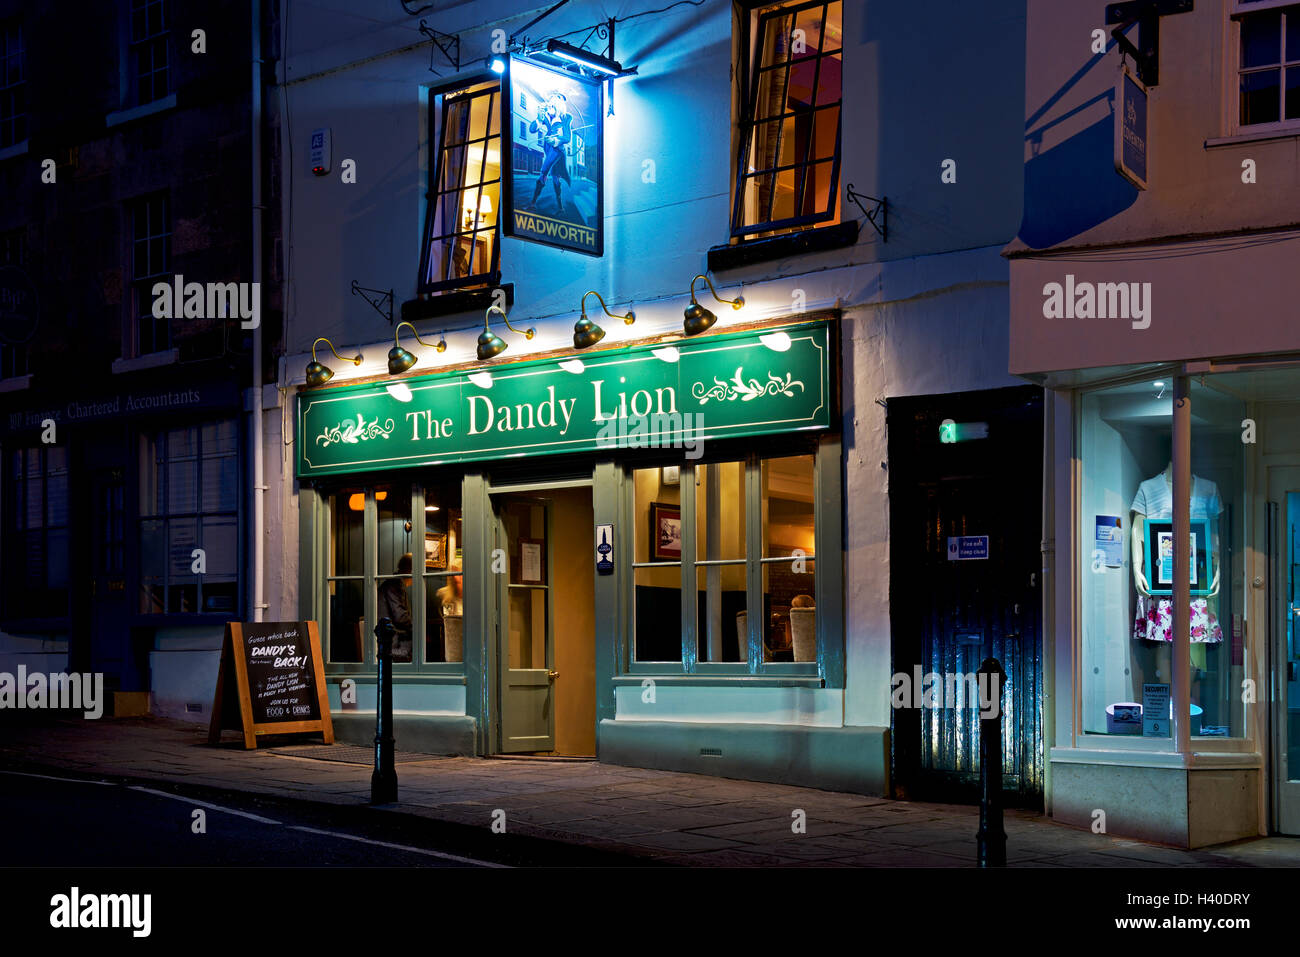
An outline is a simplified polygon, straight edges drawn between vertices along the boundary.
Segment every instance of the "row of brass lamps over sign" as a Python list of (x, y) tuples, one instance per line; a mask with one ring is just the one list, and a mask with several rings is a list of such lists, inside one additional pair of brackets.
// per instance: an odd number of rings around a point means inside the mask
[[(705, 332), (717, 322), (717, 315), (699, 304), (695, 292), (695, 282), (704, 279), (715, 299), (738, 310), (745, 305), (743, 296), (727, 299), (720, 297), (707, 274), (697, 274), (690, 283), (690, 303), (684, 311), (684, 331), (689, 337)], [(585, 304), (589, 296), (595, 296), (606, 315), (631, 325), (637, 320), (633, 309), (622, 315), (611, 312), (602, 296), (594, 289), (584, 293), (580, 303), (580, 318), (575, 324), (573, 338), (574, 349), (582, 350), (601, 342), (606, 332), (588, 317)], [(400, 344), (401, 329), (408, 326), (418, 343), (433, 347), (440, 353), (447, 349), (445, 335), (435, 344), (423, 341), (410, 321), (403, 321), (396, 327), (393, 346), (388, 355), (388, 370), (390, 375), (398, 375), (407, 371), (418, 361), (416, 356)], [(481, 361), (495, 358), (508, 348), (508, 343), (491, 331), (490, 318), (494, 312), (500, 315), (507, 328), (517, 334), (521, 332), (510, 324), (506, 311), (494, 304), (485, 311), (484, 328), (477, 341), (476, 356)], [(306, 369), (306, 385), (319, 386), (330, 380), (335, 373), (316, 359), (316, 347), (325, 342), (337, 359), (360, 365), (363, 356), (341, 357), (328, 337), (320, 337), (313, 343), (311, 360)], [(525, 339), (532, 340), (536, 334), (535, 327), (522, 330)]]

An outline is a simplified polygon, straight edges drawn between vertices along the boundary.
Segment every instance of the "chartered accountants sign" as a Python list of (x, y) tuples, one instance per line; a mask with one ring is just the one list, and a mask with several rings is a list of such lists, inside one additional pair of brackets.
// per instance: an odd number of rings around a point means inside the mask
[(297, 397), (297, 474), (301, 477), (524, 456), (627, 448), (698, 447), (699, 441), (829, 428), (833, 421), (835, 383), (829, 325), (820, 321), (485, 367), (305, 391)]

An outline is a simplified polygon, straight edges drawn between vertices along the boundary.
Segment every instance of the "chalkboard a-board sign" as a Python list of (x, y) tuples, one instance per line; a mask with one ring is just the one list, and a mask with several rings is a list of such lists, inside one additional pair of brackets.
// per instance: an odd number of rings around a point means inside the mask
[(227, 623), (209, 731), (209, 744), (219, 743), (223, 728), (242, 731), (246, 749), (256, 749), (258, 735), (321, 731), (326, 745), (334, 742), (316, 621), (300, 622)]

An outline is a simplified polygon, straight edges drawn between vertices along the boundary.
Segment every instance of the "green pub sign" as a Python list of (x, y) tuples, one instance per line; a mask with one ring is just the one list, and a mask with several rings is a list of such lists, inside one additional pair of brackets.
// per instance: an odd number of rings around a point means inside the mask
[(560, 453), (646, 447), (699, 449), (699, 441), (829, 428), (834, 411), (830, 332), (825, 320), (575, 355), (301, 392), (298, 397), (297, 475), (301, 477)]

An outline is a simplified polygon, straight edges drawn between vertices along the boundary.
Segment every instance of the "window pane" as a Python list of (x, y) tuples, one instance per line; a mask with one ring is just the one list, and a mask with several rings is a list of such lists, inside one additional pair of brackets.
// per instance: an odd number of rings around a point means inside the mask
[(793, 17), (787, 13), (781, 13), (774, 16), (766, 17), (760, 21), (761, 39), (760, 37), (759, 66), (767, 66), (788, 60), (793, 26)]
[(663, 469), (657, 467), (634, 470), (633, 475), (635, 510), (634, 533), (634, 560), (639, 563), (654, 561), (673, 562), (662, 567), (636, 569), (634, 573), (635, 630), (633, 659), (642, 662), (657, 661), (680, 662), (682, 655), (681, 533), (680, 490), (681, 472), (679, 468)]
[[(1286, 100), (1285, 119), (1295, 119), (1300, 118), (1300, 65), (1286, 69)], [(1300, 20), (1300, 15), (1295, 19)]]
[(1293, 7), (1288, 10), (1285, 20), (1286, 44), (1286, 60), (1291, 61), (1300, 60), (1300, 7)]
[(1248, 68), (1279, 63), (1281, 56), (1281, 11), (1273, 10), (1253, 14), (1242, 19), (1240, 27), (1241, 39), (1241, 68)]
[(764, 617), (764, 656), (767, 661), (815, 661), (815, 563), (813, 559), (815, 551), (813, 455), (763, 459), (761, 471), (764, 539), (762, 557), (788, 557), (790, 561), (763, 565)]
[(763, 564), (764, 620), (764, 660), (773, 662), (816, 661), (815, 561), (811, 558), (792, 556), (789, 562)]
[(779, 117), (785, 110), (785, 88), (787, 68), (783, 66), (770, 70), (764, 70), (760, 74), (754, 107), (754, 120), (760, 120), (772, 117)]
[(839, 107), (817, 111), (813, 116), (813, 130), (810, 159), (833, 159), (837, 151), (839, 128)]
[(815, 56), (821, 46), (821, 34), (824, 6), (817, 6), (796, 12), (792, 39), (792, 57), (797, 60), (801, 57)]
[(462, 570), (462, 514), (460, 504), (460, 482), (454, 481), (425, 488), (425, 535), (422, 557), (422, 567), (426, 576), (424, 582), (425, 618), (425, 661), (463, 661), (463, 575), (447, 574)]
[(328, 609), (329, 659), (333, 662), (362, 662), (363, 634), (366, 641), (374, 641), (373, 637), (366, 635), (363, 599), (363, 583), (358, 580), (332, 581), (328, 583)]
[(728, 565), (697, 567), (697, 661), (702, 662), (743, 662), (748, 660), (746, 566), (742, 563)]
[(1248, 125), (1277, 122), (1280, 115), (1280, 70), (1275, 69), (1243, 74), (1241, 80), (1240, 121), (1242, 125)]
[(238, 556), (237, 525), (235, 518), (231, 517), (205, 517), (202, 522), (202, 546), (205, 554), (205, 582), (223, 579), (235, 579)]
[(794, 63), (790, 69), (785, 105), (786, 112), (809, 108), (813, 103), (817, 70), (817, 59), (809, 59)]
[(733, 461), (696, 466), (695, 473), (697, 529), (697, 560), (742, 559), (746, 558), (745, 462)]
[(329, 576), (360, 576), (364, 573), (363, 556), (364, 533), (363, 529), (364, 493), (358, 488), (337, 491), (331, 498), (330, 509), (332, 526), (328, 570)]
[(197, 461), (191, 458), (178, 460), (173, 454), (167, 464), (167, 510), (169, 514), (192, 513), (198, 511), (198, 478)]
[(378, 572), (381, 577), (397, 575), (408, 576), (412, 573), (413, 563), (411, 508), (411, 497), (408, 485), (385, 485), (377, 488), (375, 492), (378, 526)]
[(842, 63), (841, 54), (836, 54), (822, 58), (817, 83), (816, 106), (824, 106), (840, 102), (842, 98)]
[(425, 577), (426, 623), (426, 637), (425, 660), (431, 662), (463, 662), (463, 575), (430, 575)]

